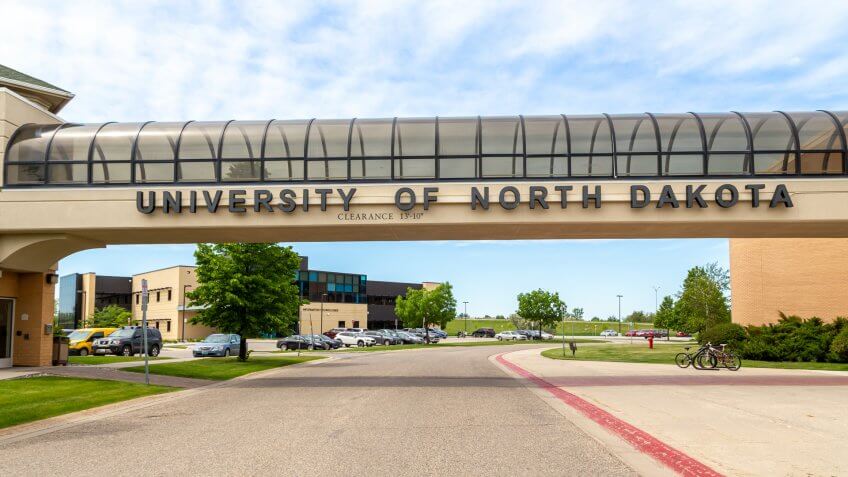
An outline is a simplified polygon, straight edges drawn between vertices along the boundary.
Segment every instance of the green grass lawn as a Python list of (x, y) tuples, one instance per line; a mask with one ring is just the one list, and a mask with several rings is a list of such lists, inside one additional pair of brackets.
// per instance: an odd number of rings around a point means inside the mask
[[(127, 356), (105, 355), (100, 356), (94, 355), (90, 355), (86, 356), (68, 356), (68, 364), (91, 365), (104, 364), (120, 362), (141, 361), (145, 359), (141, 356)], [(171, 358), (159, 356), (161, 357), (150, 357), (149, 360), (156, 360), (171, 359)]]
[[(492, 328), (497, 332), (516, 329), (509, 320), (480, 320), (468, 319), (466, 328), (465, 319), (458, 318), (448, 323), (445, 330), (450, 336), (454, 336), (461, 330), (467, 330), (469, 334), (479, 328)], [(565, 331), (566, 335), (571, 335), (573, 330), (574, 336), (596, 336), (606, 329), (612, 329), (618, 331), (618, 323), (577, 321), (571, 322), (566, 320), (565, 325)], [(651, 323), (637, 323), (634, 329), (648, 329), (652, 328)], [(629, 324), (623, 323), (620, 332), (625, 333), (629, 328)], [(562, 324), (558, 323), (556, 327), (556, 334), (562, 334)]]
[[(158, 364), (150, 367), (150, 374), (213, 380), (228, 380), (242, 375), (274, 368), (281, 367), (322, 358), (311, 354), (310, 356), (252, 356), (245, 362), (240, 362), (237, 357), (221, 358), (204, 358), (196, 360), (173, 363)], [(122, 371), (139, 372), (144, 373), (144, 366), (135, 366), (121, 369)]]
[[(648, 347), (646, 342), (632, 345), (627, 344), (578, 347), (576, 358), (572, 358), (570, 351), (566, 349), (566, 356), (563, 357), (561, 348), (545, 350), (542, 355), (549, 358), (571, 360), (629, 362), (665, 364), (674, 365), (674, 359), (677, 353), (684, 352), (684, 346), (675, 344), (656, 344), (653, 350)], [(848, 371), (848, 363), (779, 362), (758, 361), (742, 359), (742, 367), (763, 368), (798, 369), (806, 369), (840, 371)], [(690, 353), (697, 350), (697, 344), (691, 344)]]
[(0, 428), (11, 426), (134, 398), (177, 390), (177, 388), (158, 386), (147, 386), (141, 384), (113, 381), (47, 376), (28, 378), (0, 380)]

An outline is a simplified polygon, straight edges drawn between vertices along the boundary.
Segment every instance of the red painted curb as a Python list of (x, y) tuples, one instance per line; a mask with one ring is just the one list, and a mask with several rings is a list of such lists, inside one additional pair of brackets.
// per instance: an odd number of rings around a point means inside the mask
[(554, 385), (542, 378), (507, 360), (502, 353), (496, 356), (497, 361), (521, 376), (531, 381), (538, 386), (546, 390), (562, 402), (577, 410), (590, 419), (628, 442), (641, 452), (650, 456), (662, 464), (684, 476), (723, 476), (720, 473), (680, 451), (671, 447), (658, 439), (583, 399)]

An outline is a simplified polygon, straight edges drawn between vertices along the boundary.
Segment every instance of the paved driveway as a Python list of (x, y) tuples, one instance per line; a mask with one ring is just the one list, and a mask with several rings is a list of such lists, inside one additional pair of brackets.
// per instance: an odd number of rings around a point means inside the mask
[[(487, 359), (493, 353), (517, 350), (513, 346), (344, 354), (318, 364), (285, 368), (219, 387), (194, 389), (184, 397), (14, 442), (0, 443), (3, 475), (37, 475), (100, 474), (105, 471), (112, 475), (274, 475), (634, 475), (632, 470), (514, 378), (508, 376)], [(110, 455), (106, 461), (91, 457)]]

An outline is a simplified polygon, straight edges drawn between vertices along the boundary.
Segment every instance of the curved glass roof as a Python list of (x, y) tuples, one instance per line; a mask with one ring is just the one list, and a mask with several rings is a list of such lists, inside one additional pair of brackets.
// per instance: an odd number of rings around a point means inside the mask
[(152, 184), (273, 183), (337, 181), (424, 181), (585, 178), (593, 179), (799, 175), (818, 176), (846, 174), (848, 112), (806, 112), (559, 115), (538, 116), (301, 120), (161, 122), (47, 125), (29, 124), (17, 129), (8, 144), (5, 157), (5, 187)]

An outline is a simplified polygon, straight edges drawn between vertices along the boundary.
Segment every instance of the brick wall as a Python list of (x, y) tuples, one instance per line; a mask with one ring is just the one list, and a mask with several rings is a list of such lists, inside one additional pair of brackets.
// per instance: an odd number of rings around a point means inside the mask
[(838, 316), (848, 316), (848, 291), (846, 287), (846, 274), (848, 270), (848, 239), (730, 239), (730, 257), (732, 308), (733, 321), (744, 325), (776, 322), (781, 311), (787, 314), (794, 314), (805, 318), (817, 316), (828, 322)]

